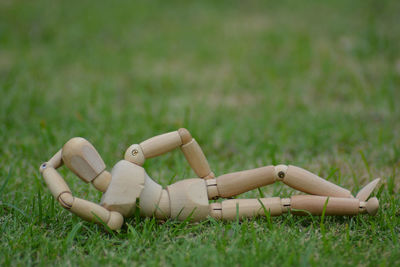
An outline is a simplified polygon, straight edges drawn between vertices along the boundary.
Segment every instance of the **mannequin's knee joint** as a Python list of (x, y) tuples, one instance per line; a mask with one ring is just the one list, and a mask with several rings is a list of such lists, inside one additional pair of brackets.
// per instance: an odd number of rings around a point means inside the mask
[(278, 165), (276, 166), (275, 167), (275, 180), (283, 181), (286, 176), (288, 167), (287, 165)]

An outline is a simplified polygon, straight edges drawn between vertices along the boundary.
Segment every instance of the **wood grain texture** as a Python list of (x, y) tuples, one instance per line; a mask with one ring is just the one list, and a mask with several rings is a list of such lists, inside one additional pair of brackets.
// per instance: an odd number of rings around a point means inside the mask
[(64, 192), (71, 192), (70, 189), (63, 178), (61, 176), (53, 167), (47, 167), (42, 171), (42, 175), (50, 191), (56, 200), (58, 200), (59, 195)]
[(257, 188), (271, 184), (275, 182), (275, 171), (273, 166), (267, 166), (259, 168), (226, 174), (216, 178), (218, 191), (221, 197), (229, 197), (237, 195), (248, 191)]
[(211, 171), (207, 176), (203, 177), (200, 177), (206, 180), (215, 178), (215, 174)]
[(368, 214), (373, 216), (377, 214), (379, 207), (379, 201), (376, 197), (372, 197), (374, 198), (369, 199), (366, 204), (366, 209), (368, 213)]
[(180, 146), (182, 143), (181, 137), (177, 131), (167, 133), (153, 137), (140, 143), (140, 146), (146, 159), (149, 158), (155, 157), (166, 153)]
[[(303, 210), (307, 211), (313, 215), (322, 215), (325, 203), (328, 197), (324, 196), (303, 195), (291, 196), (291, 213), (298, 215), (306, 215), (309, 213), (302, 211), (295, 211), (298, 210)], [(345, 198), (329, 197), (325, 213), (327, 215), (355, 215), (359, 213), (360, 201), (354, 198)]]
[(144, 164), (145, 160), (145, 156), (140, 145), (136, 144), (132, 144), (126, 151), (124, 157), (124, 159), (128, 161), (138, 165), (141, 166)]
[(89, 201), (76, 197), (74, 197), (74, 200), (71, 208), (70, 209), (71, 212), (77, 215), (87, 221), (100, 222), (96, 217), (97, 215), (103, 222), (107, 223), (109, 219), (110, 213), (110, 211), (103, 207), (99, 205)]
[(104, 162), (95, 148), (85, 139), (80, 137), (76, 137), (71, 139), (63, 146), (62, 151), (62, 157), (64, 164), (80, 178), (87, 183), (91, 182), (95, 178), (102, 172), (105, 170), (105, 166)]
[(170, 199), (171, 211), (171, 218), (180, 220), (184, 220), (190, 216), (191, 221), (199, 221), (206, 218), (209, 212), (209, 206), (207, 193), (206, 184), (204, 180), (199, 178), (193, 178), (180, 181), (167, 187)]
[(265, 210), (270, 213), (271, 216), (277, 216), (282, 214), (282, 210), (281, 199), (278, 197), (271, 198), (251, 199), (234, 199), (222, 201), (221, 205), (222, 211), (222, 219), (227, 220), (235, 220), (237, 217), (242, 218), (250, 218), (261, 215), (265, 215)]
[(219, 220), (223, 219), (222, 218), (222, 204), (220, 203), (211, 203), (209, 206), (209, 215), (213, 218)]
[(156, 211), (158, 205), (162, 194), (162, 186), (153, 181), (146, 173), (145, 175), (144, 188), (141, 193), (140, 196), (140, 212), (142, 216), (146, 216), (149, 217), (153, 216), (155, 211)]
[(371, 182), (361, 189), (355, 197), (361, 201), (366, 201), (377, 185), (379, 183), (380, 179), (381, 178), (377, 178)]
[(106, 192), (106, 190), (107, 190), (112, 178), (111, 174), (107, 171), (106, 170), (101, 173), (93, 180), (91, 181), (94, 187), (98, 190), (102, 192)]
[(124, 220), (123, 216), (119, 213), (114, 211), (110, 211), (110, 215), (109, 219), (107, 223), (107, 226), (112, 230), (117, 230), (121, 228), (124, 221)]
[(281, 202), (282, 208), (283, 213), (285, 213), (289, 211), (290, 207), (290, 198), (281, 198)]
[(61, 149), (47, 162), (47, 166), (48, 165), (56, 169), (62, 166), (63, 163), (62, 158), (62, 149)]
[(213, 199), (217, 198), (220, 194), (219, 194), (217, 186), (217, 182), (216, 179), (207, 179), (206, 181), (208, 197), (209, 199)]
[(202, 177), (207, 177), (211, 172), (211, 170), (208, 162), (201, 148), (195, 139), (193, 139), (188, 143), (186, 144), (181, 146), (181, 149), (186, 159), (193, 170), (199, 177), (204, 178)]
[(100, 224), (104, 223), (108, 225), (112, 230), (115, 230), (121, 228), (123, 222), (123, 218), (121, 214), (117, 212), (110, 211), (99, 205), (89, 201), (75, 197), (74, 198), (72, 206), (69, 210), (83, 219), (87, 221), (94, 222)]
[(178, 131), (179, 134), (181, 138), (182, 142), (183, 145), (189, 143), (192, 139), (192, 137), (190, 133), (187, 129), (184, 128), (180, 128)]
[(101, 202), (101, 205), (112, 211), (116, 211), (120, 213), (125, 217), (131, 216), (134, 212), (136, 208), (136, 199), (139, 198), (144, 186), (145, 172), (143, 168), (139, 166), (124, 160), (121, 160), (114, 166), (111, 173), (112, 175), (112, 179), (110, 184), (107, 190), (103, 195)]
[(282, 181), (289, 186), (300, 191), (310, 194), (324, 196), (340, 197), (349, 198), (353, 198), (350, 191), (332, 183), (308, 171), (301, 168), (295, 166), (289, 165), (285, 176)]
[(71, 192), (64, 192), (59, 195), (58, 200), (62, 207), (67, 208), (65, 209), (70, 209), (72, 207), (74, 199)]

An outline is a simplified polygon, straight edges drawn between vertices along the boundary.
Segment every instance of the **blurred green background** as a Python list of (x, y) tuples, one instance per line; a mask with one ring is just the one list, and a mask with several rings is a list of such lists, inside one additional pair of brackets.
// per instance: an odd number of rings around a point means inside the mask
[[(213, 1), (192, 2), (182, 1), (21, 1), (1, 0), (0, 5), (0, 218), (2, 231), (0, 264), (41, 264), (59, 263), (91, 265), (99, 263), (156, 264), (210, 264), (243, 265), (266, 264), (391, 265), (399, 262), (399, 216), (398, 175), (400, 163), (400, 1)], [(116, 235), (108, 235), (98, 226), (82, 222), (54, 203), (38, 172), (39, 163), (48, 160), (70, 137), (83, 136), (94, 144), (110, 169), (121, 158), (128, 145), (186, 126), (200, 143), (216, 175), (280, 162), (301, 166), (355, 192), (375, 177), (382, 177), (383, 181), (377, 193), (381, 201), (381, 213), (376, 217), (328, 218), (326, 229), (320, 227), (320, 218), (275, 217), (270, 226), (263, 218), (241, 224), (208, 222), (198, 225), (188, 225), (169, 221), (164, 224), (150, 220), (128, 219), (125, 228)], [(152, 177), (163, 185), (194, 176), (179, 151), (147, 162), (145, 166)], [(63, 168), (62, 173), (77, 196), (97, 201), (100, 195)], [(288, 195), (294, 192), (279, 184), (247, 193), (244, 197)]]

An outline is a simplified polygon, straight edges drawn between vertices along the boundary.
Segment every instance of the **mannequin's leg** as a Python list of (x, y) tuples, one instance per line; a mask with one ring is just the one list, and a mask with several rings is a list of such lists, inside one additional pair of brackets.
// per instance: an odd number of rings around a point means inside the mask
[(275, 169), (273, 165), (264, 167), (248, 170), (226, 174), (220, 176), (215, 179), (210, 179), (206, 180), (209, 198), (211, 199), (219, 197), (229, 197), (233, 196), (261, 187), (274, 183), (276, 181), (275, 174)]
[[(301, 215), (305, 215), (309, 214), (316, 215), (322, 215), (325, 207), (325, 214), (342, 216), (347, 215), (356, 215), (362, 213), (367, 213), (374, 216), (377, 212), (380, 204), (376, 198), (372, 198), (366, 203), (354, 198), (343, 198), (307, 195), (297, 195), (290, 198), (283, 198), (283, 199), (276, 197), (272, 198), (250, 199), (234, 199), (222, 201), (221, 203), (213, 203), (209, 205), (210, 212), (210, 216), (218, 219), (229, 220), (233, 220), (237, 218), (250, 218), (261, 215), (265, 215), (267, 211), (272, 216), (277, 216), (287, 212), (290, 210), (292, 214)], [(327, 202), (326, 209), (325, 206), (326, 201)]]
[(274, 168), (277, 170), (277, 179), (280, 180), (287, 185), (295, 189), (309, 194), (323, 196), (340, 197), (349, 198), (353, 198), (353, 197), (350, 191), (328, 181), (302, 168), (291, 165), (279, 165)]
[(252, 218), (252, 217), (265, 215), (266, 212), (269, 212), (271, 216), (278, 216), (287, 211), (287, 209), (283, 207), (282, 203), (282, 199), (278, 197), (271, 198), (251, 199), (232, 199), (223, 201), (220, 203), (214, 203), (210, 204), (209, 208), (210, 216), (216, 219), (231, 220), (235, 220), (238, 216), (239, 219), (244, 218)]
[(338, 197), (353, 198), (350, 191), (332, 183), (310, 172), (295, 166), (277, 165), (279, 166), (268, 166), (255, 169), (231, 173), (220, 176), (215, 179), (206, 180), (210, 199), (218, 197), (229, 197), (237, 195), (259, 187), (265, 186), (273, 183), (276, 181), (280, 181), (293, 188), (306, 193), (314, 195)]

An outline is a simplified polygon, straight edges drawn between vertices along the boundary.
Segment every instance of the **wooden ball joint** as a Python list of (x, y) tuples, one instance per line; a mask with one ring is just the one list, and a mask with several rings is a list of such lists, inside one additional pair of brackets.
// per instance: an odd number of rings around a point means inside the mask
[[(109, 174), (100, 155), (88, 141), (79, 137), (72, 138), (48, 161), (40, 166), (40, 171), (51, 193), (61, 206), (85, 220), (103, 224), (113, 230), (121, 228), (124, 218), (133, 215), (139, 201), (140, 214), (147, 217), (154, 216), (159, 219), (171, 219), (199, 221), (211, 216), (216, 219), (233, 220), (237, 218), (249, 218), (260, 215), (265, 215), (265, 210), (274, 217), (288, 212), (300, 215), (311, 214), (320, 215), (325, 211), (325, 215), (354, 215), (366, 213), (376, 215), (380, 202), (374, 197), (367, 200), (381, 179), (377, 178), (364, 187), (354, 198), (349, 191), (299, 167), (288, 165), (266, 166), (254, 169), (225, 174), (215, 177), (200, 146), (186, 129), (180, 129), (176, 131), (156, 136), (137, 144), (131, 145), (125, 152), (124, 160), (119, 161)], [(147, 159), (159, 156), (179, 147), (190, 166), (199, 178), (185, 179), (163, 188), (148, 175), (142, 166)], [(210, 199), (229, 198), (251, 190), (277, 182), (278, 181), (307, 194), (283, 198), (275, 197), (256, 199), (230, 199), (217, 203), (209, 203)], [(95, 188), (103, 193), (100, 205), (74, 196), (64, 180), (57, 171), (64, 163), (67, 167), (86, 183), (91, 183)]]

